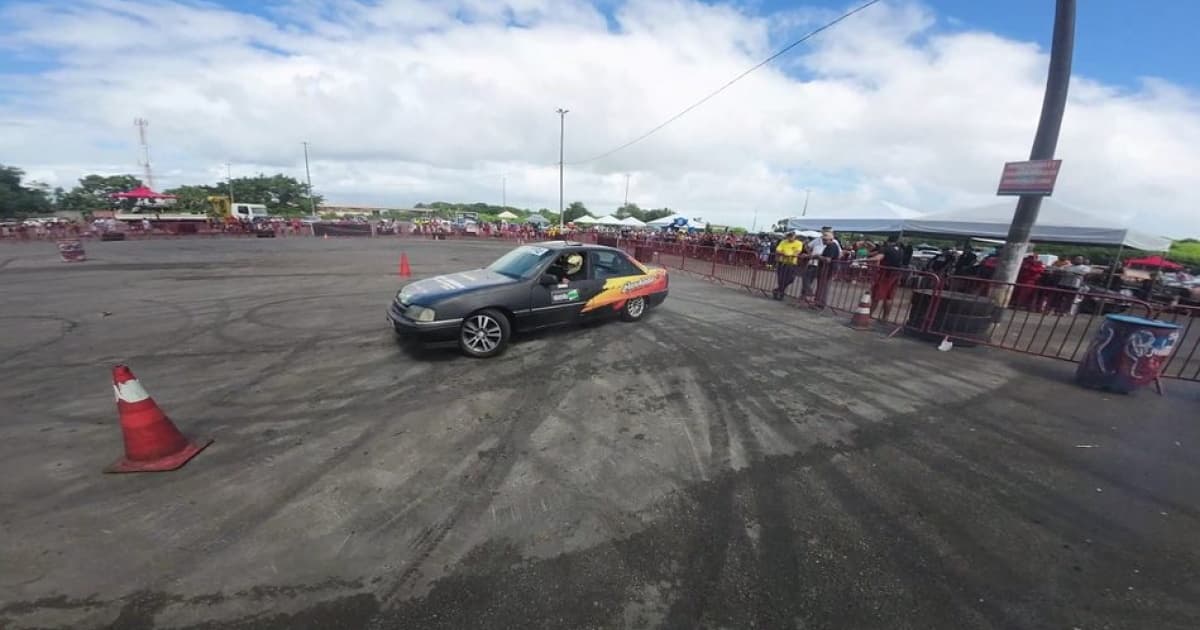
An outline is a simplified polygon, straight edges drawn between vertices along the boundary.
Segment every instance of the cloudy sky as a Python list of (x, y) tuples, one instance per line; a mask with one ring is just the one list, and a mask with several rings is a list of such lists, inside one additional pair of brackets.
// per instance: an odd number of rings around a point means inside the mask
[[(80, 0), (63, 3), (0, 1), (0, 161), (22, 167), (31, 178), (68, 187), (83, 173), (138, 172), (134, 117), (147, 118), (158, 188), (222, 179), (228, 161), (235, 175), (281, 172), (303, 177), (302, 139), (310, 142), (314, 185), (328, 200), (403, 207), (420, 201), (499, 202), (533, 208), (558, 206), (558, 106), (570, 109), (566, 119), (566, 197), (603, 214), (622, 204), (628, 174), (630, 200), (644, 207), (670, 207), (711, 221), (747, 226), (798, 213), (810, 189), (809, 216), (858, 216), (891, 212), (935, 212), (991, 203), (1003, 161), (1027, 158), (1041, 100), (1053, 13), (1053, 0), (886, 0), (828, 30), (637, 145), (598, 159), (592, 159), (650, 129), (778, 49), (855, 4), (844, 2), (699, 2), (692, 0), (297, 0), (219, 3), (163, 0)], [(1200, 3), (1178, 0), (1157, 3), (1153, 15), (1136, 14), (1135, 3), (1082, 1), (1080, 6), (1075, 71), (1058, 154), (1064, 161), (1055, 200), (1171, 236), (1200, 236), (1200, 78), (1193, 62), (1200, 54), (1191, 27), (1200, 21)]]

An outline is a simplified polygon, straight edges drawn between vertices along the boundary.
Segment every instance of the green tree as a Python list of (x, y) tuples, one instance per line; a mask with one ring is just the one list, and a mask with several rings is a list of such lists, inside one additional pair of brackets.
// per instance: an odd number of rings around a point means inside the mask
[(662, 208), (660, 209), (648, 210), (643, 212), (643, 215), (640, 219), (645, 222), (648, 222), (667, 217), (675, 213), (668, 208)]
[[(564, 218), (566, 222), (571, 222), (589, 213), (586, 207), (581, 201), (572, 201), (564, 211)], [(554, 213), (556, 221), (557, 218), (557, 213)]]
[[(307, 215), (310, 211), (310, 202), (307, 184), (303, 183), (292, 177), (279, 174), (267, 176), (261, 174), (254, 177), (236, 178), (232, 180), (233, 195), (235, 202), (257, 203), (266, 205), (269, 213), (282, 215)], [(311, 202), (314, 207), (319, 207), (324, 199), (319, 195), (312, 195)], [(228, 194), (229, 184), (225, 184), (220, 193), (213, 194)]]
[(48, 189), (44, 184), (32, 183), (28, 186), (23, 185), (24, 171), (18, 168), (0, 165), (0, 216), (9, 217), (22, 217), (46, 213), (51, 210), (51, 201)]
[(163, 191), (164, 193), (175, 195), (177, 199), (174, 210), (181, 212), (198, 213), (207, 213), (212, 212), (212, 206), (207, 197), (212, 196), (228, 197), (228, 188), (218, 185), (185, 185)]
[(644, 211), (635, 203), (628, 203), (618, 208), (614, 214), (618, 218), (632, 217), (640, 220), (644, 220)]
[(114, 206), (111, 194), (128, 191), (141, 186), (141, 180), (131, 175), (106, 176), (91, 174), (80, 179), (79, 184), (70, 191), (62, 195), (58, 200), (58, 209), (82, 212), (88, 212), (99, 209), (106, 209)]

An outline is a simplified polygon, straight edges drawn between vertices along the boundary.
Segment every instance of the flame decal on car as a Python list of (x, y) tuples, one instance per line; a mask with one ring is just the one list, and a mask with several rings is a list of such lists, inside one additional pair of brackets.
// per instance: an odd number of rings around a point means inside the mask
[(584, 305), (581, 312), (588, 312), (598, 308), (611, 305), (614, 310), (622, 308), (627, 300), (637, 297), (644, 297), (667, 290), (668, 286), (668, 277), (665, 269), (648, 269), (646, 275), (626, 276), (607, 279), (601, 291)]

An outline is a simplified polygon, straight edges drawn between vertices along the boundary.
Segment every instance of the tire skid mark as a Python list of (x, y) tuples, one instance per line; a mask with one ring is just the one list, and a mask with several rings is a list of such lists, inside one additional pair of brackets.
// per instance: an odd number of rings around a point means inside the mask
[[(486, 509), (493, 501), (493, 496), (503, 484), (517, 462), (521, 447), (525, 446), (532, 434), (548, 419), (544, 409), (560, 395), (555, 382), (545, 383), (532, 394), (517, 387), (498, 408), (510, 410), (498, 424), (504, 427), (481, 442), (498, 439), (494, 448), (481, 452), (479, 458), (468, 466), (466, 474), (460, 476), (457, 486), (442, 493), (460, 496), (442, 519), (433, 525), (421, 544), (415, 547), (415, 554), (397, 580), (385, 589), (381, 597), (383, 608), (392, 608), (402, 600), (431, 556), (447, 539), (459, 522), (465, 521), (475, 526)], [(543, 364), (529, 366), (527, 361), (522, 361), (523, 372), (547, 373)], [(586, 356), (588, 350), (594, 351), (603, 341), (595, 335), (587, 349), (579, 351)], [(550, 377), (560, 380), (569, 375), (549, 369)], [(571, 370), (572, 375), (580, 369), (577, 363)]]

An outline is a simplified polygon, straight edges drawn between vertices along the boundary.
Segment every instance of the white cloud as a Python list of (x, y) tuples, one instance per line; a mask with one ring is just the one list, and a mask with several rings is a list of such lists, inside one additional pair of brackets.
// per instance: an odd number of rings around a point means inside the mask
[[(237, 173), (280, 170), (302, 176), (301, 139), (312, 143), (314, 185), (330, 199), (405, 205), (424, 200), (499, 201), (502, 175), (512, 204), (557, 207), (557, 107), (567, 107), (567, 162), (594, 156), (649, 129), (821, 21), (828, 13), (807, 8), (769, 17), (691, 0), (630, 0), (609, 16), (579, 0), (383, 0), (366, 4), (301, 0), (279, 8), (275, 21), (205, 4), (159, 0), (95, 0), (64, 5), (14, 4), (0, 10), (0, 45), (13, 52), (55, 57), (56, 69), (14, 77), (0, 95), (0, 156), (55, 184), (66, 185), (85, 172), (136, 171), (134, 116), (151, 119), (152, 154), (164, 185), (213, 180), (231, 160)], [(1044, 47), (979, 31), (945, 30), (930, 10), (915, 2), (892, 0), (850, 18), (774, 65), (763, 68), (649, 139), (605, 159), (567, 167), (567, 196), (605, 213), (623, 201), (625, 173), (633, 173), (630, 199), (645, 207), (664, 205), (718, 222), (749, 225), (757, 210), (760, 224), (798, 211), (811, 187), (810, 216), (887, 212), (898, 207), (933, 212), (991, 201), (1002, 163), (1027, 156), (1038, 114), (1047, 60)], [(1151, 229), (1177, 236), (1200, 234), (1200, 195), (1190, 181), (1200, 169), (1200, 97), (1160, 79), (1147, 79), (1133, 92), (1076, 76), (1058, 150), (1064, 165), (1056, 198), (1103, 215), (1139, 221)]]

